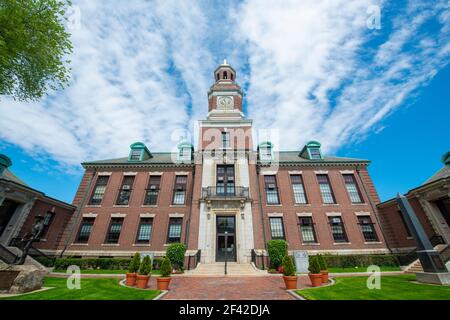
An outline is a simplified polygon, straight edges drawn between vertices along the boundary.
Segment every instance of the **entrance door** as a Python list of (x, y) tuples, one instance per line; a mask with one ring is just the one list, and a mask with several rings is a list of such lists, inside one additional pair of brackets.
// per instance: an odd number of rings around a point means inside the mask
[(218, 165), (217, 168), (217, 174), (216, 189), (217, 195), (224, 196), (231, 196), (235, 194), (235, 182), (234, 169), (234, 165)]
[(8, 224), (16, 209), (17, 209), (18, 203), (15, 202), (10, 200), (5, 199), (0, 207), (0, 237), (1, 237)]
[(221, 262), (225, 261), (225, 253), (227, 261), (236, 261), (235, 226), (235, 216), (217, 216), (216, 221), (216, 261)]

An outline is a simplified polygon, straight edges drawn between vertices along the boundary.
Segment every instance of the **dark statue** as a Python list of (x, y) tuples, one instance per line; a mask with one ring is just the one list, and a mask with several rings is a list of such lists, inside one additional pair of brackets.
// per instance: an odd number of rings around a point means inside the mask
[(31, 247), (33, 243), (34, 242), (39, 241), (41, 235), (44, 228), (44, 220), (43, 216), (39, 215), (38, 214), (35, 218), (35, 222), (30, 232), (24, 235), (25, 236), (21, 239), (24, 244), (23, 251), (22, 249), (22, 254), (18, 260), (15, 264), (20, 265), (24, 264), (26, 258)]

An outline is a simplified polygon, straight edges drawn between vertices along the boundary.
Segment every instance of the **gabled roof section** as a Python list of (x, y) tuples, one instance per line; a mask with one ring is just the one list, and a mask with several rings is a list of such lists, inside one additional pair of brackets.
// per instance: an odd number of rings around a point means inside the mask
[[(165, 152), (152, 152), (152, 158), (145, 159), (141, 161), (137, 162), (130, 162), (127, 157), (109, 159), (93, 161), (87, 161), (82, 163), (82, 167), (109, 166), (142, 166), (175, 165), (175, 166), (181, 164), (176, 161), (177, 157), (177, 153)], [(194, 164), (193, 159), (191, 162), (183, 161), (183, 164)]]

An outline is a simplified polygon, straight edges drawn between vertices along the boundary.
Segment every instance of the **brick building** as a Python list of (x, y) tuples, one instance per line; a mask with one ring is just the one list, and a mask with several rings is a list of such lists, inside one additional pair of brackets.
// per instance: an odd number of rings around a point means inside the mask
[[(447, 152), (442, 159), (444, 167), (431, 177), (424, 184), (409, 191), (406, 195), (421, 224), (433, 245), (450, 244), (450, 152)], [(395, 198), (378, 204), (379, 215), (384, 229), (386, 242), (391, 249), (396, 252), (412, 251), (417, 245), (400, 211)]]
[(341, 254), (386, 253), (387, 249), (380, 227), (375, 207), (379, 199), (368, 172), (369, 161), (323, 155), (320, 142), (312, 141), (295, 151), (276, 151), (273, 141), (259, 141), (256, 151), (253, 145), (252, 121), (244, 116), (242, 107), (243, 93), (236, 81), (236, 71), (224, 61), (214, 72), (214, 83), (208, 93), (208, 113), (206, 119), (199, 121), (199, 142), (197, 148), (187, 141), (180, 142), (177, 152), (154, 152), (140, 142), (132, 144), (126, 157), (82, 163), (85, 172), (73, 202), (79, 209), (65, 231), (66, 242), (57, 248), (69, 256), (130, 256), (136, 251), (152, 252), (156, 255), (163, 255), (167, 245), (173, 242), (182, 242), (188, 245), (189, 254), (201, 249), (201, 262), (208, 263), (223, 261), (226, 249), (229, 259), (242, 263), (250, 263), (252, 250), (264, 252), (266, 242), (271, 239), (287, 239), (290, 250), (303, 250)]

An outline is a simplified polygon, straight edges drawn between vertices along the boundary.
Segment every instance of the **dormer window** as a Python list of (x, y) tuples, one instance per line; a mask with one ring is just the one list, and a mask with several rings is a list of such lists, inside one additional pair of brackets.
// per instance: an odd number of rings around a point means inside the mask
[(141, 161), (146, 160), (150, 158), (152, 158), (152, 156), (150, 152), (145, 145), (141, 142), (136, 142), (131, 145), (130, 148), (131, 149), (129, 154), (128, 161), (133, 162)]
[(309, 149), (310, 155), (310, 159), (319, 160), (317, 159), (322, 159), (321, 152), (320, 154), (320, 149), (318, 148), (311, 148)]
[(179, 156), (180, 160), (191, 160), (191, 152), (190, 148), (181, 148), (180, 151)]
[(313, 160), (322, 160), (323, 158), (321, 151), (321, 145), (319, 142), (315, 141), (310, 141), (304, 146), (299, 155), (300, 156), (306, 159)]
[(273, 146), (271, 142), (264, 142), (260, 144), (259, 144), (258, 148), (259, 158), (261, 161), (271, 161), (273, 157), (272, 150), (273, 150)]
[(135, 149), (137, 150), (132, 150), (130, 156), (130, 161), (140, 161), (142, 153), (143, 150), (141, 150)]
[(185, 141), (178, 144), (178, 160), (181, 161), (190, 161), (192, 160), (193, 150), (193, 145), (188, 142)]

